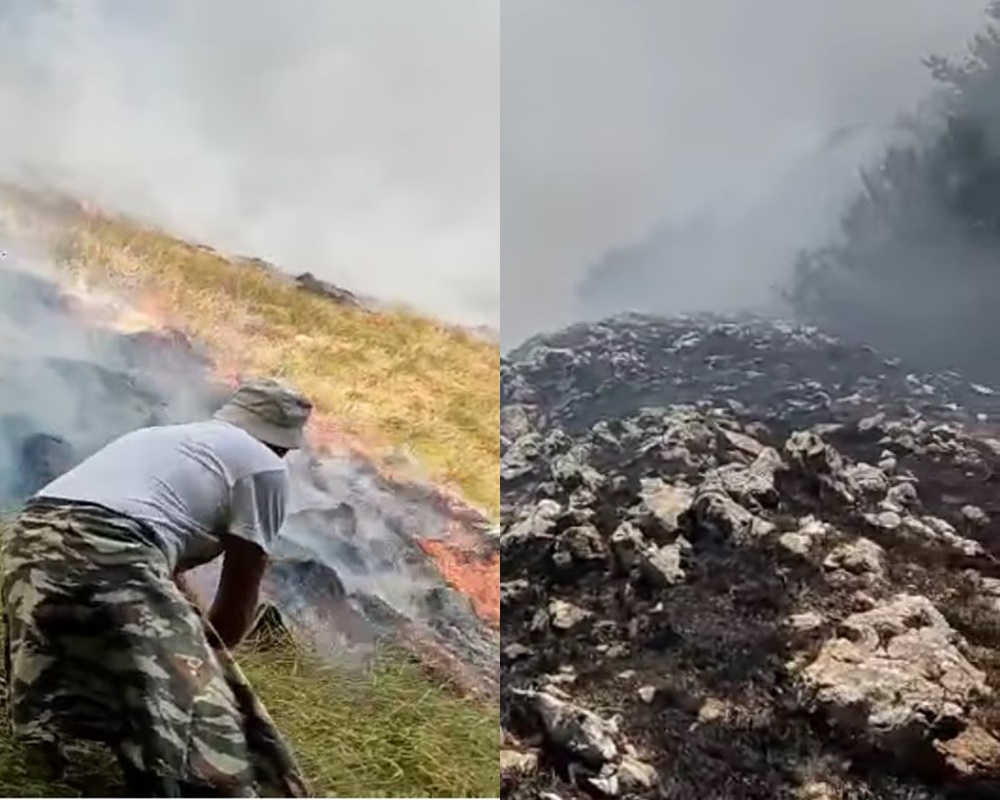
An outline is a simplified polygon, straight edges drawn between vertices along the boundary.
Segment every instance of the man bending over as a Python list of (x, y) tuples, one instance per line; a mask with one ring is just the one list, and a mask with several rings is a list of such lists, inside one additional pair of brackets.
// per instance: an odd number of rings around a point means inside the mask
[[(303, 396), (271, 380), (245, 382), (210, 421), (145, 428), (119, 438), (39, 491), (26, 505), (2, 547), (2, 588), (11, 712), (15, 736), (48, 759), (58, 758), (58, 743), (73, 738), (105, 742), (115, 749), (131, 792), (140, 796), (253, 796), (265, 783), (289, 797), (306, 793), (292, 755), (227, 652), (247, 634), (257, 610), (259, 588), (272, 546), (284, 519), (288, 482), (284, 454), (303, 445), (303, 430), (313, 407)], [(207, 618), (182, 589), (184, 572), (222, 556), (220, 585)]]

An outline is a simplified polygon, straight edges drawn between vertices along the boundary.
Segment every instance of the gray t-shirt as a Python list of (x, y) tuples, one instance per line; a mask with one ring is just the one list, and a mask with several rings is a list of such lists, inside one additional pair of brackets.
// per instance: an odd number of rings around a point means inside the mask
[(187, 569), (212, 560), (222, 553), (221, 535), (228, 533), (246, 539), (269, 553), (284, 519), (288, 492), (288, 471), (285, 462), (269, 448), (238, 427), (223, 421), (213, 421), (145, 428), (119, 438), (40, 490), (35, 496), (96, 503), (145, 523), (158, 538), (173, 569)]

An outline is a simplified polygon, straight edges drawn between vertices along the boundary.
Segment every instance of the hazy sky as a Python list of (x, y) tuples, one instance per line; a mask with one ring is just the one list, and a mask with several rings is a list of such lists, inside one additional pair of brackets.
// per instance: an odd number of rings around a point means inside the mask
[[(502, 324), (505, 342), (580, 314), (574, 289), (607, 249), (644, 239), (663, 219), (698, 212), (706, 203), (737, 198), (745, 211), (781, 181), (782, 204), (800, 199), (787, 173), (832, 130), (848, 125), (883, 126), (928, 89), (921, 58), (931, 52), (956, 50), (978, 26), (984, 0), (753, 0), (458, 0), (143, 0), (2, 0), (0, 21), (0, 170), (26, 164), (91, 196), (210, 243), (320, 274), (349, 288), (413, 302), (426, 310), (475, 323)], [(711, 282), (741, 269), (746, 284), (769, 248), (749, 265), (730, 263), (744, 236), (771, 242), (783, 237), (761, 230), (782, 220), (771, 212), (735, 226), (725, 253), (670, 278), (685, 306), (720, 304)], [(812, 171), (801, 192), (814, 205), (832, 189)]]
[(412, 303), (430, 311), (473, 323), (499, 323), (498, 211), (499, 195), (498, 3), (445, 0), (213, 0), (69, 1), (1, 0), (0, 9), (0, 169), (28, 163), (90, 195), (210, 243), (325, 276), (346, 287)]
[[(810, 170), (802, 161), (833, 130), (850, 125), (881, 126), (922, 97), (929, 81), (920, 59), (935, 51), (956, 51), (980, 25), (983, 0), (629, 0), (543, 0), (506, 3), (503, 39), (503, 164), (502, 241), (504, 341), (510, 343), (536, 328), (556, 325), (582, 310), (571, 302), (575, 285), (605, 249), (645, 238), (667, 215), (683, 218), (713, 201), (742, 207), (707, 246), (709, 264), (695, 258), (656, 284), (621, 287), (619, 293), (666, 311), (731, 304), (756, 280), (761, 287), (779, 276), (764, 257), (782, 252), (779, 239), (790, 229), (806, 223), (807, 211), (830, 213), (827, 192), (842, 190), (843, 160)], [(755, 211), (754, 199), (769, 200), (773, 191), (781, 203)], [(769, 270), (767, 275), (746, 276), (747, 270)], [(805, 172), (796, 185), (793, 168)]]

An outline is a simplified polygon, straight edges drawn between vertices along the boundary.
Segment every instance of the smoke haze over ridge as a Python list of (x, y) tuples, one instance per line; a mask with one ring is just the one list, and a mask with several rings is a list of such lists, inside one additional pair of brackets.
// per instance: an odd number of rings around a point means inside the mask
[(0, 6), (0, 175), (32, 175), (95, 201), (220, 248), (265, 258), (294, 271), (309, 270), (348, 288), (471, 324), (497, 324), (499, 294), (496, 246), (498, 104), (495, 90), (498, 36), (494, 2), (337, 2), (294, 0), (290, 3), (170, 0), (148, 2), (5, 0)]
[[(29, 173), (197, 240), (320, 275), (344, 286), (473, 324), (501, 325), (505, 345), (578, 317), (632, 304), (667, 312), (761, 300), (785, 268), (784, 255), (828, 231), (860, 159), (872, 153), (895, 116), (919, 103), (932, 84), (920, 60), (933, 52), (956, 53), (981, 24), (984, 0), (762, 0), (758, 2), (547, 0), (500, 5), (499, 0), (352, 3), (294, 0), (290, 3), (90, 0), (5, 0), (0, 9), (0, 175)], [(638, 244), (654, 265), (633, 275), (613, 298), (595, 288), (581, 297), (581, 285), (610, 250)], [(664, 225), (691, 231), (670, 274), (656, 266)]]
[[(984, 0), (938, 3), (931, 0), (764, 0), (755, 3), (639, 0), (624, 4), (584, 0), (507, 4), (503, 42), (504, 138), (504, 211), (501, 260), (504, 265), (503, 342), (508, 347), (540, 328), (551, 329), (579, 317), (630, 307), (667, 313), (695, 310), (726, 311), (741, 303), (763, 303), (770, 287), (787, 274), (796, 247), (814, 243), (835, 229), (841, 201), (856, 184), (855, 166), (874, 153), (899, 113), (912, 110), (933, 86), (922, 60), (931, 54), (957, 54), (983, 23)], [(581, 297), (581, 283), (609, 250), (640, 244), (642, 268), (628, 274), (610, 267), (601, 289)], [(663, 227), (677, 228), (677, 238), (664, 237)]]

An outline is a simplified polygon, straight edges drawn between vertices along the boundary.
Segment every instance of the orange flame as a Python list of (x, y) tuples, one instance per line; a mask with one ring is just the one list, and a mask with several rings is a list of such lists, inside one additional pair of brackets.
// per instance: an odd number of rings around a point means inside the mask
[[(500, 559), (498, 554), (483, 554), (482, 542), (457, 530), (445, 540), (420, 540), (420, 546), (433, 561), (448, 584), (469, 598), (478, 614), (487, 621), (500, 625)], [(76, 286), (69, 291), (80, 306), (79, 311), (92, 321), (121, 333), (164, 332), (172, 329), (171, 318), (157, 296), (150, 293), (140, 293), (129, 298), (127, 304), (121, 304), (121, 297), (111, 296), (92, 287)], [(314, 414), (307, 429), (311, 445), (320, 454), (348, 453), (366, 458), (388, 479), (405, 482), (414, 478), (403, 469), (391, 467), (364, 440), (327, 415)], [(234, 353), (215, 352), (212, 370), (215, 376), (235, 389), (243, 371), (239, 356)], [(456, 493), (443, 487), (435, 487), (435, 492), (458, 514), (464, 503)]]
[(500, 554), (485, 554), (478, 548), (468, 547), (453, 541), (423, 539), (419, 543), (422, 549), (433, 559), (445, 579), (452, 587), (468, 597), (481, 617), (497, 625), (500, 621)]
[(123, 334), (166, 331), (170, 329), (170, 317), (160, 300), (152, 294), (139, 294), (127, 297), (99, 286), (92, 285), (82, 279), (78, 278), (70, 282), (64, 281), (61, 287), (73, 310), (78, 316), (88, 323)]

